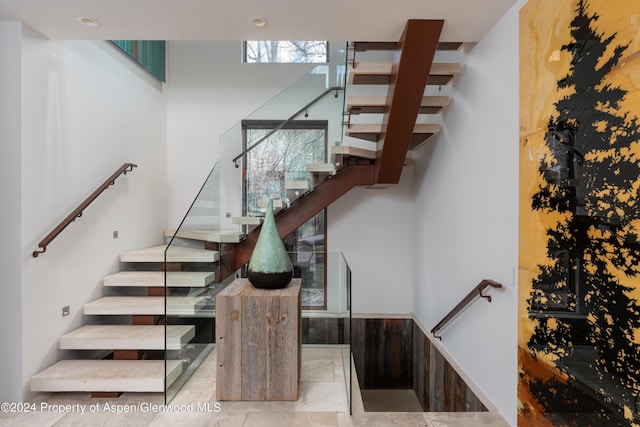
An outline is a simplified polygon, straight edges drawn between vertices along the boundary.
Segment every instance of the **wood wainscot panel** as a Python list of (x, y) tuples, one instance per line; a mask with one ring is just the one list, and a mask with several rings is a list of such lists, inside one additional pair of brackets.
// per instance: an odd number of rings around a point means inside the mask
[(352, 319), (352, 326), (353, 333), (352, 342), (352, 349), (360, 386), (364, 389), (413, 389), (413, 321), (409, 319)]
[(293, 279), (286, 288), (270, 290), (254, 288), (246, 279), (237, 279), (216, 297), (217, 316), (216, 329), (217, 344), (216, 348), (218, 361), (216, 383), (216, 399), (221, 400), (298, 400), (301, 358), (300, 323), (300, 297), (301, 279)]
[(475, 412), (488, 411), (463, 378), (413, 320), (409, 319), (365, 319), (357, 318), (352, 320), (352, 353), (361, 389), (412, 389), (425, 412)]

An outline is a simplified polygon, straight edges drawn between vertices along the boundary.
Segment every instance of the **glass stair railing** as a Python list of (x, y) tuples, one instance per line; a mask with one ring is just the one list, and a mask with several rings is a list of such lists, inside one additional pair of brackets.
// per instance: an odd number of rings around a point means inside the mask
[[(330, 57), (329, 63), (316, 66), (311, 71), (285, 90), (270, 100), (220, 137), (220, 187), (222, 204), (221, 229), (238, 230), (238, 226), (233, 224), (232, 218), (245, 217), (259, 217), (264, 215), (264, 207), (259, 207), (257, 203), (267, 198), (281, 201), (284, 208), (296, 193), (303, 194), (313, 188), (312, 172), (307, 172), (307, 164), (329, 164), (331, 146), (342, 144), (343, 134), (344, 89), (347, 53), (346, 44), (331, 43), (336, 50)], [(307, 181), (310, 185), (304, 192), (290, 188), (291, 181)]]
[[(335, 173), (335, 165), (329, 161), (332, 146), (341, 144), (343, 132), (344, 88), (346, 65), (346, 46), (331, 43), (335, 50), (327, 64), (319, 65), (224, 134), (220, 140), (220, 157), (211, 171), (177, 230), (166, 233), (170, 240), (165, 251), (165, 326), (186, 325), (193, 326), (193, 333), (178, 343), (171, 333), (172, 328), (165, 327), (166, 403), (170, 402), (215, 347), (215, 296), (242, 273), (233, 264), (234, 245), (243, 239), (243, 233), (259, 224), (269, 198), (273, 198), (280, 209), (285, 209), (313, 190), (314, 186)], [(342, 255), (325, 252), (324, 239), (319, 240), (316, 224), (310, 220), (301, 227), (303, 231), (296, 236), (298, 250), (290, 254), (298, 277), (303, 277), (302, 304), (304, 309), (302, 326), (308, 337), (306, 342), (303, 334), (303, 344), (332, 344), (343, 355), (346, 392), (351, 396), (350, 315), (350, 271)], [(177, 278), (176, 272), (204, 272), (207, 279), (194, 283)], [(318, 324), (322, 326), (325, 335), (317, 335)]]

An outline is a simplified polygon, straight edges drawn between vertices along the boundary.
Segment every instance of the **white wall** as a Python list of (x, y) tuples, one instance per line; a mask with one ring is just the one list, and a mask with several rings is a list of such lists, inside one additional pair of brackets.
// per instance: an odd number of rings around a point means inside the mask
[[(166, 104), (161, 85), (152, 83), (143, 71), (107, 42), (81, 41), (52, 41), (29, 29), (24, 29), (22, 46), (22, 244), (21, 248), (22, 266), (23, 380), (25, 397), (29, 397), (28, 384), (31, 376), (61, 358), (58, 342), (60, 336), (84, 323), (82, 305), (102, 294), (102, 277), (119, 269), (118, 256), (120, 252), (161, 243), (165, 223), (166, 125)], [(126, 161), (139, 165), (132, 173), (121, 177), (49, 246), (46, 253), (34, 259), (31, 254), (41, 239), (62, 219)], [(71, 316), (62, 317), (61, 308), (70, 305)], [(112, 239), (113, 230), (119, 230), (119, 239)]]
[(21, 129), (21, 41), (22, 25), (18, 22), (0, 22), (0, 95), (0, 164), (0, 198), (2, 205), (0, 212), (0, 222), (4, 226), (0, 242), (0, 271), (2, 271), (2, 286), (0, 286), (0, 322), (3, 326), (0, 333), (1, 344), (0, 348), (0, 377), (3, 383), (0, 387), (0, 402), (20, 402), (22, 398), (22, 311), (19, 302), (21, 298), (21, 194), (20, 178), (21, 174), (21, 155), (20, 151)]
[(415, 278), (413, 310), (417, 318), (430, 329), (482, 279), (492, 279), (504, 284), (504, 289), (490, 291), (494, 301), (490, 304), (481, 299), (476, 301), (443, 331), (442, 345), (503, 414), (511, 424), (516, 425), (517, 389), (517, 292), (515, 276), (518, 250), (518, 184), (519, 140), (518, 11), (525, 1), (519, 1), (499, 22), (483, 40), (468, 52), (464, 69), (457, 83), (453, 102), (446, 115), (444, 130), (435, 142), (420, 150), (416, 157), (413, 253)]
[(413, 274), (411, 249), (414, 236), (413, 226), (413, 167), (405, 166), (399, 184), (383, 189), (368, 189), (364, 187), (356, 187), (332, 204), (327, 211), (328, 229), (328, 251), (342, 251), (352, 271), (352, 310), (353, 314), (380, 315), (409, 314), (412, 310), (412, 292)]

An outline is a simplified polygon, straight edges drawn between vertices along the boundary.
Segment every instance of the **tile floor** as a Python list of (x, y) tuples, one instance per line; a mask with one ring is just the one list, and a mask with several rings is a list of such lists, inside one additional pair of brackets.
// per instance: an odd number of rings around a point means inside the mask
[(87, 393), (43, 393), (31, 402), (39, 411), (19, 414), (0, 413), (0, 426), (147, 426), (151, 427), (200, 426), (239, 427), (387, 427), (392, 426), (415, 427), (462, 427), (487, 426), (504, 427), (508, 425), (498, 413), (413, 413), (391, 412), (380, 413), (364, 412), (359, 390), (355, 389), (353, 409), (354, 414), (350, 416), (347, 395), (341, 348), (333, 346), (304, 346), (302, 352), (302, 366), (299, 399), (293, 402), (217, 402), (215, 398), (215, 350), (211, 353), (169, 405), (174, 411), (168, 411), (162, 406), (164, 395), (155, 393), (126, 393), (117, 399), (94, 399)]

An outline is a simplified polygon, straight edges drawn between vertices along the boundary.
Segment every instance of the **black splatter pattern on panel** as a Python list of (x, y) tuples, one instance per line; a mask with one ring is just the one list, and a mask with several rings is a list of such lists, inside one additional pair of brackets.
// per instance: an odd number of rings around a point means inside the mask
[(608, 35), (598, 33), (598, 14), (587, 14), (588, 1), (580, 0), (570, 27), (571, 41), (560, 48), (572, 56), (569, 73), (557, 82), (557, 89), (567, 94), (557, 102), (544, 137), (547, 150), (540, 162), (539, 171), (543, 180), (531, 201), (532, 209), (545, 214), (560, 214), (554, 225), (546, 230), (546, 262), (539, 264), (539, 274), (532, 280), (532, 290), (528, 303), (529, 317), (535, 320), (533, 333), (527, 345), (534, 357), (544, 354), (552, 355), (556, 370), (568, 380), (566, 385), (533, 378), (526, 379), (532, 394), (549, 414), (560, 408), (562, 412), (585, 412), (585, 407), (578, 405), (579, 395), (585, 393), (595, 400), (587, 409), (599, 420), (589, 425), (627, 425), (640, 422), (640, 348), (635, 337), (640, 335), (640, 307), (629, 291), (633, 289), (620, 283), (620, 278), (636, 277), (640, 271), (640, 242), (635, 224), (640, 216), (640, 199), (639, 194), (640, 160), (630, 147), (640, 142), (637, 116), (622, 110), (620, 103), (628, 92), (606, 83), (606, 76), (618, 63), (628, 46), (615, 42), (616, 33)]

